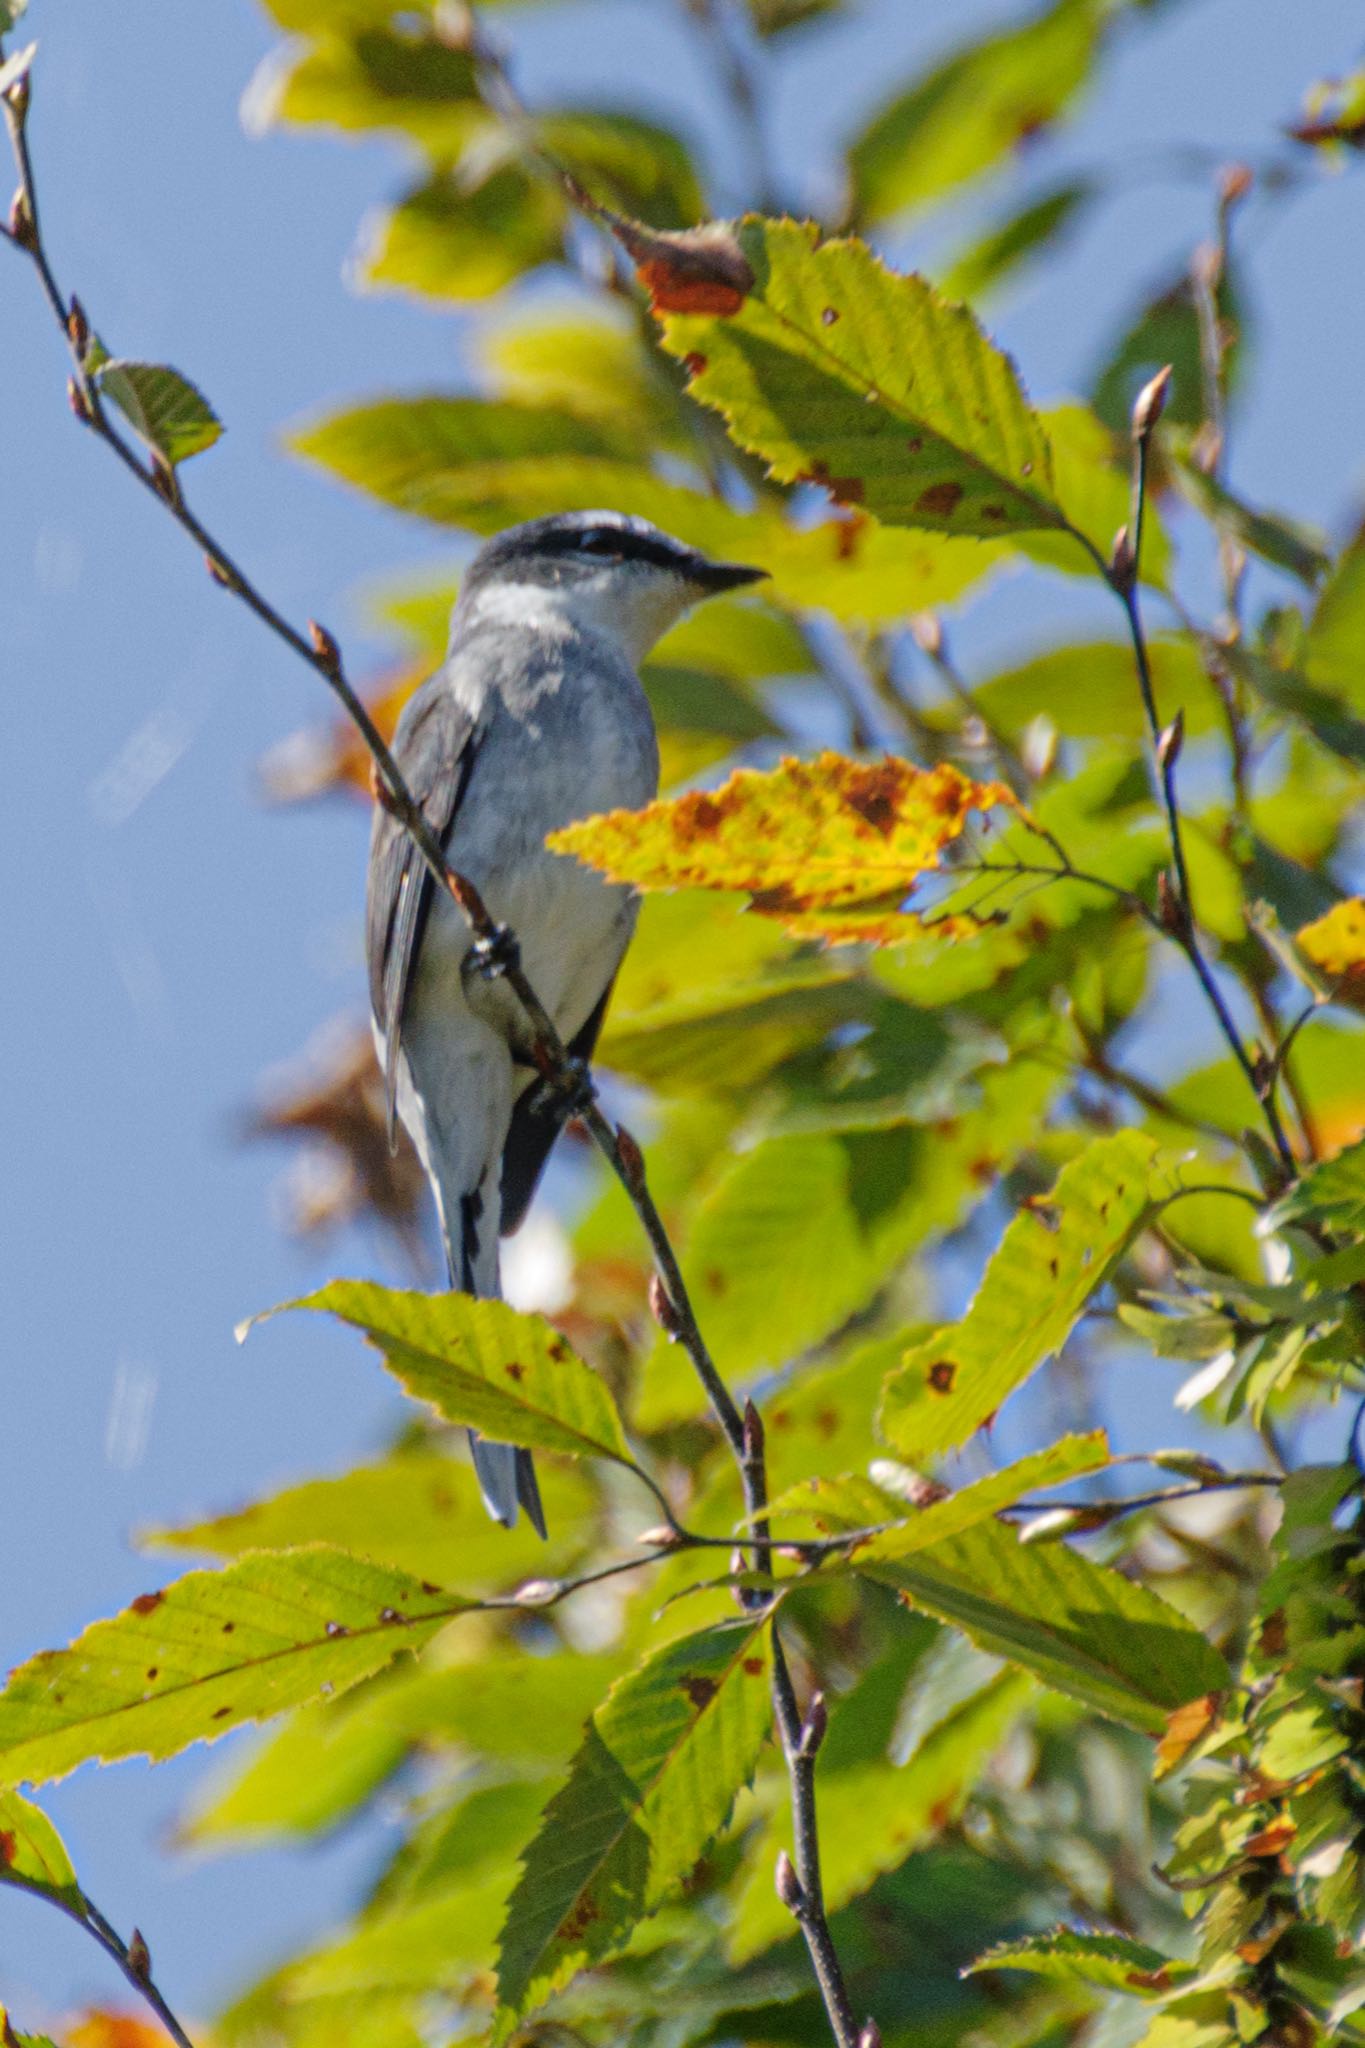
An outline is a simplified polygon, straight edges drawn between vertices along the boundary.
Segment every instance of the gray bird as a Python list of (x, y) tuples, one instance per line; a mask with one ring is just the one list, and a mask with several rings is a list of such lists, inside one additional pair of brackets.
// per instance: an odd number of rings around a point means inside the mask
[[(641, 519), (600, 510), (539, 519), (504, 531), (477, 553), (454, 608), (447, 660), (406, 705), (393, 743), (394, 758), (457, 871), (476, 884), (496, 921), (518, 940), (523, 968), (575, 1058), (590, 1058), (636, 917), (635, 895), (544, 847), (549, 832), (596, 812), (646, 804), (657, 791), (659, 760), (653, 720), (636, 668), (656, 641), (694, 602), (756, 581), (764, 571), (710, 560)], [(497, 971), (498, 950), (478, 947), (461, 912), (433, 882), (399, 822), (376, 806), (369, 863), (366, 942), (375, 1039), (385, 1081), (391, 1143), (397, 1115), (412, 1137), (435, 1196), (452, 1287), (485, 1298), (499, 1294), (499, 1240), (521, 1224), (565, 1114), (563, 1100), (548, 1099), (531, 1059), (525, 1018)], [(521, 1505), (542, 1537), (544, 1518), (530, 1452), (469, 1432), (474, 1464), (489, 1515), (510, 1528)]]

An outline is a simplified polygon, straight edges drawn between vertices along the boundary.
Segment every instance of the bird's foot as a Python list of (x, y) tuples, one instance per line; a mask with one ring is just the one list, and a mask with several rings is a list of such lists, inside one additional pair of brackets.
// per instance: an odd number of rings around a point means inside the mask
[(564, 1124), (586, 1113), (596, 1101), (597, 1095), (589, 1063), (571, 1055), (566, 1060), (564, 1069), (554, 1077), (557, 1114)]
[(494, 982), (519, 969), (521, 964), (521, 955), (519, 943), (514, 932), (507, 925), (497, 925), (488, 935), (475, 941), (471, 949), (470, 958), (474, 970), (489, 982)]

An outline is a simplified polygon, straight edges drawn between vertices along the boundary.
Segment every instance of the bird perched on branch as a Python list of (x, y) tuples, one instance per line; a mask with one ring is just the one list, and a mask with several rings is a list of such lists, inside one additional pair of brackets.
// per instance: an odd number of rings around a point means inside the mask
[[(474, 557), (454, 609), (447, 661), (407, 703), (393, 743), (394, 759), (457, 872), (475, 884), (502, 930), (501, 942), (480, 946), (455, 903), (435, 886), (405, 828), (382, 807), (376, 807), (369, 865), (366, 939), (374, 1031), (385, 1077), (390, 1135), (399, 1116), (414, 1141), (436, 1199), (452, 1287), (485, 1298), (499, 1294), (499, 1240), (521, 1224), (567, 1108), (542, 1082), (531, 1057), (529, 1026), (502, 974), (511, 946), (575, 1060), (590, 1058), (636, 915), (634, 894), (544, 847), (548, 833), (601, 810), (644, 805), (656, 794), (659, 763), (653, 720), (636, 669), (655, 642), (694, 602), (756, 581), (764, 571), (710, 560), (644, 521), (611, 512), (582, 512), (534, 520), (499, 534)], [(543, 1537), (544, 1521), (531, 1454), (469, 1432), (475, 1466), (487, 1511), (510, 1528), (521, 1506)]]

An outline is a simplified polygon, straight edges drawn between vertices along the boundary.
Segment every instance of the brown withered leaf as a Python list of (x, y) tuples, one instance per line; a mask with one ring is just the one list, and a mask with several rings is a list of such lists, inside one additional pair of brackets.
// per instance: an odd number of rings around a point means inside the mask
[(244, 1123), (245, 1137), (285, 1139), (295, 1144), (297, 1155), (284, 1192), (291, 1232), (305, 1238), (323, 1237), (352, 1222), (368, 1218), (394, 1237), (417, 1275), (425, 1277), (429, 1263), (421, 1225), (427, 1198), (425, 1177), (410, 1141), (400, 1126), (397, 1150), (391, 1153), (387, 1137), (383, 1083), (368, 1028), (338, 1019), (306, 1051), (298, 1066)]
[(655, 313), (699, 313), (727, 317), (737, 312), (756, 282), (754, 270), (730, 224), (712, 221), (684, 231), (654, 231), (637, 222), (612, 215), (610, 225), (634, 263), (639, 280), (648, 293)]
[(550, 836), (549, 846), (645, 891), (696, 888), (746, 892), (754, 909), (800, 936), (840, 942), (897, 943), (927, 932), (948, 938), (980, 928), (977, 920), (944, 909), (924, 917), (903, 907), (922, 878), (941, 870), (942, 856), (962, 834), (972, 816), (1001, 807), (1019, 808), (1012, 792), (997, 782), (974, 782), (947, 763), (928, 770), (897, 758), (860, 762), (826, 751), (810, 762), (787, 758), (771, 771), (739, 769), (715, 792), (693, 792), (634, 811), (616, 811), (584, 821)]
[[(372, 796), (371, 757), (354, 724), (345, 717), (324, 726), (307, 728), (286, 738), (268, 752), (259, 767), (260, 786), (268, 800), (283, 804), (300, 803), (339, 793), (367, 797)], [(426, 666), (408, 664), (389, 673), (367, 700), (367, 707), (383, 738), (391, 739), (403, 706), (427, 672)]]
[(1202, 1695), (1178, 1708), (1168, 1717), (1165, 1731), (1158, 1744), (1155, 1760), (1156, 1773), (1159, 1777), (1176, 1768), (1195, 1744), (1216, 1725), (1221, 1708), (1222, 1695), (1216, 1692)]

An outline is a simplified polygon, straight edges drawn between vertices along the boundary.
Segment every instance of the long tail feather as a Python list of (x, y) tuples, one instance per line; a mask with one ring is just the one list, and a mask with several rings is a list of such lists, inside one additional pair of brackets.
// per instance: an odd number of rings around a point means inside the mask
[[(487, 1440), (471, 1427), (468, 1433), (472, 1459), (484, 1505), (491, 1518), (509, 1529), (514, 1526), (521, 1508), (543, 1541), (548, 1534), (531, 1452), (526, 1448)], [(448, 1246), (452, 1282), (468, 1293), (485, 1297), (499, 1295), (496, 1230), (490, 1231), (491, 1253), (485, 1254), (481, 1239), (483, 1197), (478, 1192), (460, 1198), (458, 1261), (453, 1244)]]

